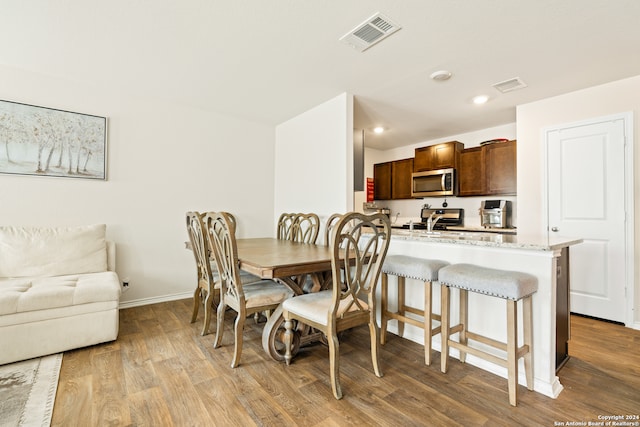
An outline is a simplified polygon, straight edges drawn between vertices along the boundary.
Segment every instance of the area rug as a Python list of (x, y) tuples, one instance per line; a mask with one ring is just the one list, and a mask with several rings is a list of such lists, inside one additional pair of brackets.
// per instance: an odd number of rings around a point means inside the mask
[(63, 353), (52, 355), (0, 366), (0, 427), (31, 426), (50, 426), (51, 419), (58, 382)]

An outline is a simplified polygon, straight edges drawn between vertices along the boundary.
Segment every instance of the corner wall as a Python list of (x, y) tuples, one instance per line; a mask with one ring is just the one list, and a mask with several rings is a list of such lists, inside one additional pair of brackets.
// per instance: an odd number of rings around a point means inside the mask
[[(121, 279), (129, 278), (130, 288), (121, 298), (123, 306), (138, 305), (193, 295), (196, 276), (193, 255), (183, 247), (187, 237), (184, 217), (188, 210), (228, 210), (237, 216), (240, 237), (258, 237), (271, 235), (273, 221), (274, 133), (273, 127), (152, 99), (137, 98), (130, 94), (119, 94), (116, 88), (88, 86), (13, 69), (0, 67), (0, 79), (3, 83), (0, 99), (108, 117), (107, 181), (11, 175), (0, 174), (0, 216), (2, 224), (51, 226), (107, 223), (107, 238), (116, 242), (117, 254), (116, 270)], [(0, 153), (0, 161), (4, 160), (4, 153)]]
[(282, 212), (316, 212), (323, 220), (333, 213), (343, 213), (353, 209), (353, 95), (344, 93), (281, 124), (276, 127), (274, 219), (273, 229), (274, 236), (277, 219)]

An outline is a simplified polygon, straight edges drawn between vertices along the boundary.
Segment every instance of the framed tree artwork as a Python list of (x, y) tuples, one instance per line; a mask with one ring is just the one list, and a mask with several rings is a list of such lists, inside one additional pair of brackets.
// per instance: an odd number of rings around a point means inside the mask
[(106, 180), (106, 117), (102, 117), (7, 101), (0, 100), (0, 174), (10, 174), (82, 178)]

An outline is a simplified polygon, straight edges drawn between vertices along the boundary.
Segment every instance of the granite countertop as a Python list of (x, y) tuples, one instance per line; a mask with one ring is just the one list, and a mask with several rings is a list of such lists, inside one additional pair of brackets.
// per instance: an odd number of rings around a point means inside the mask
[(457, 231), (480, 232), (488, 233), (509, 234), (517, 234), (517, 228), (486, 228), (478, 226), (479, 227), (461, 226), (448, 226), (446, 230), (453, 231)]
[(516, 234), (504, 234), (481, 232), (451, 231), (440, 231), (428, 232), (424, 230), (420, 230), (392, 229), (392, 239), (411, 241), (432, 243), (433, 242), (466, 245), (489, 247), (545, 251), (550, 251), (581, 243), (582, 238), (549, 238), (546, 236), (524, 236)]

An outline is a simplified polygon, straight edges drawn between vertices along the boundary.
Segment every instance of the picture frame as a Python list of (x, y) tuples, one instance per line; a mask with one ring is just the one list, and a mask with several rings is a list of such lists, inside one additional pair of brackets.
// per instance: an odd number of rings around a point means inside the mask
[(4, 100), (0, 100), (0, 174), (28, 175), (106, 180), (107, 136), (107, 119), (104, 117), (27, 104)]

